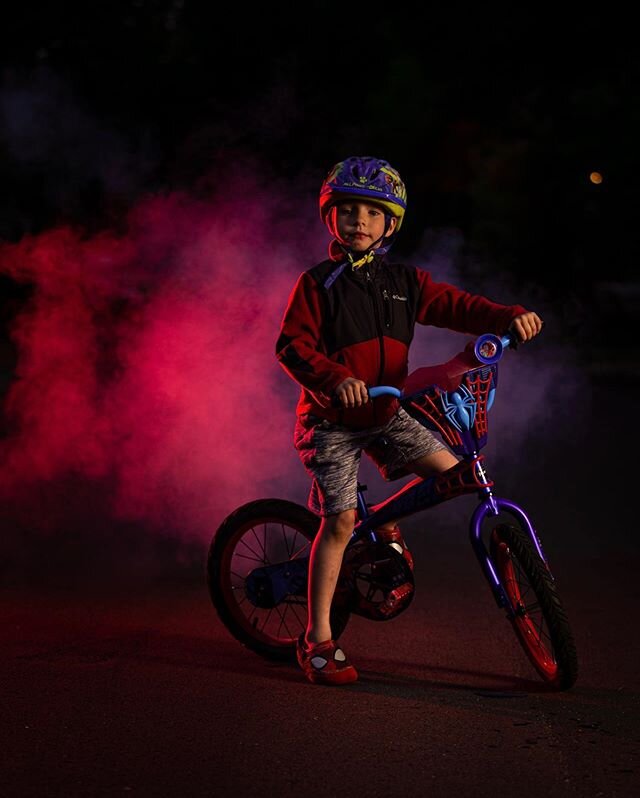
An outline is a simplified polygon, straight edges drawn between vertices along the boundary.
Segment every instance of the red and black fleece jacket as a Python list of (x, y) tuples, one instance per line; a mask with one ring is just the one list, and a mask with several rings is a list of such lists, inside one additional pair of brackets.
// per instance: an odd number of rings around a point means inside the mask
[(284, 314), (276, 347), (276, 357), (288, 375), (302, 387), (296, 411), (302, 421), (316, 417), (356, 429), (382, 425), (391, 418), (397, 407), (397, 400), (388, 396), (379, 397), (359, 407), (345, 409), (331, 405), (335, 389), (345, 378), (354, 377), (370, 385), (390, 385), (402, 389), (407, 376), (409, 347), (414, 335), (415, 324), (430, 325), (476, 335), (488, 332), (504, 334), (515, 317), (527, 310), (519, 305), (500, 305), (480, 295), (473, 295), (447, 283), (435, 282), (427, 272), (413, 266), (390, 263), (378, 256), (371, 263), (353, 271), (348, 265), (328, 287), (328, 280), (335, 271), (337, 263), (328, 259), (301, 274), (292, 291)]

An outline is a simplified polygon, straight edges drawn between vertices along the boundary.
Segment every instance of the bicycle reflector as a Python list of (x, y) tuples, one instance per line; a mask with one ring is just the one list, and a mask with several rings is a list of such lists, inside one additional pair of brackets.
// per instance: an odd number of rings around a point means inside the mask
[(499, 336), (488, 333), (479, 336), (475, 343), (474, 350), (475, 357), (483, 364), (490, 365), (499, 361), (502, 356), (504, 348), (503, 340)]

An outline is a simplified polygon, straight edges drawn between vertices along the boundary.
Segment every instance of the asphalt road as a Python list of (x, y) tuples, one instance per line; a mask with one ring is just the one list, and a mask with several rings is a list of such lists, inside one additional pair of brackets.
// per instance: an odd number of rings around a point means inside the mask
[(107, 591), (5, 588), (2, 596), (1, 717), (2, 796), (104, 796), (130, 793), (147, 796), (352, 795), (372, 797), (409, 794), (436, 796), (634, 796), (640, 793), (640, 683), (637, 618), (640, 607), (636, 556), (616, 554), (578, 558), (565, 552), (552, 563), (576, 639), (581, 668), (577, 684), (567, 692), (550, 692), (537, 677), (492, 598), (468, 545), (462, 542), (428, 548), (416, 539), (417, 595), (409, 610), (390, 622), (376, 623), (353, 616), (341, 640), (361, 674), (357, 684), (339, 688), (313, 686), (304, 681), (296, 665), (265, 661), (236, 642), (218, 620), (201, 580), (136, 590), (129, 584), (114, 585)]

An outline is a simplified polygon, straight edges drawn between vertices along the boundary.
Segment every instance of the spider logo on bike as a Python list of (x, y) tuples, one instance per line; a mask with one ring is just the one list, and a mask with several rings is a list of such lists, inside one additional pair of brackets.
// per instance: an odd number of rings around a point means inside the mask
[(470, 390), (462, 384), (458, 390), (441, 394), (441, 401), (444, 413), (448, 420), (454, 427), (460, 431), (470, 430), (473, 426), (476, 414), (476, 400)]

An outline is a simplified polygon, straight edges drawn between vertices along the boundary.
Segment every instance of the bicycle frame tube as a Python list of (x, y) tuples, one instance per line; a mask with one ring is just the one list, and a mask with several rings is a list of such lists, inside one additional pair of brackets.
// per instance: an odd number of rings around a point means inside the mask
[(428, 478), (419, 477), (411, 481), (385, 501), (371, 508), (371, 513), (364, 500), (360, 487), (358, 494), (358, 523), (354, 531), (354, 537), (359, 538), (383, 524), (409, 516), (461, 495), (480, 492), (484, 496), (493, 484), (487, 477), (483, 466), (484, 456), (475, 453), (459, 461), (457, 465), (445, 472)]
[(409, 483), (401, 490), (388, 499), (371, 512), (366, 507), (364, 501), (359, 501), (359, 520), (353, 532), (354, 539), (359, 539), (376, 528), (390, 521), (403, 518), (429, 508), (445, 499), (434, 497), (434, 488), (435, 476), (428, 479), (419, 478)]

